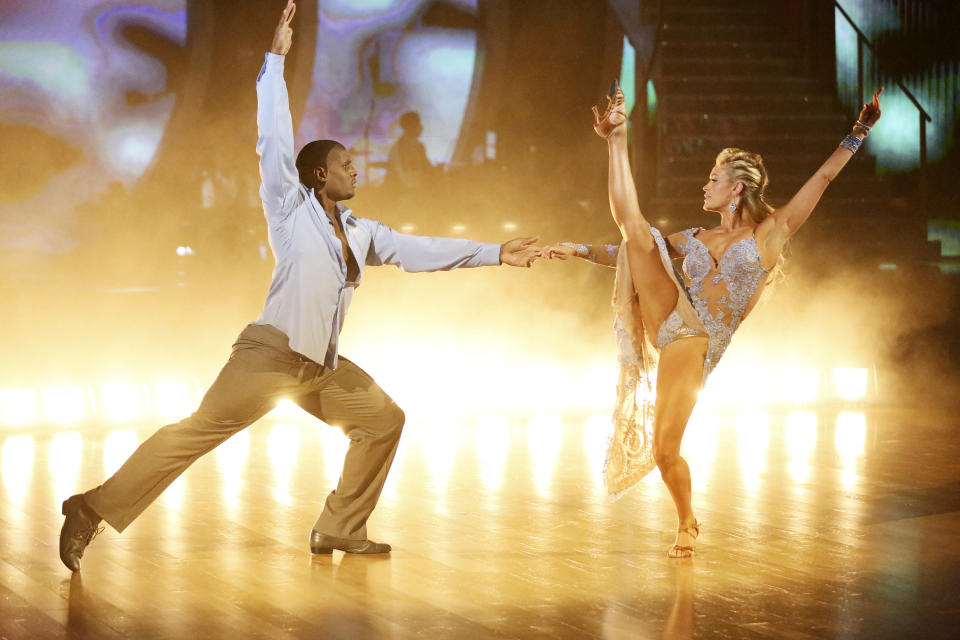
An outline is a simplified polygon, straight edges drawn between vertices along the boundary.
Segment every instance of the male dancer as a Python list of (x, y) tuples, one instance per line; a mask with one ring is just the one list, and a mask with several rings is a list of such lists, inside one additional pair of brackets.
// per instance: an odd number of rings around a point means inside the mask
[(357, 218), (339, 202), (354, 196), (357, 172), (345, 147), (331, 140), (308, 142), (294, 160), (292, 123), (283, 73), (284, 58), (292, 43), (293, 0), (288, 0), (257, 80), (261, 195), (276, 265), (262, 315), (242, 331), (228, 361), (192, 416), (164, 427), (143, 443), (114, 475), (97, 488), (68, 498), (61, 507), (66, 518), (60, 534), (60, 558), (71, 571), (79, 571), (81, 557), (103, 519), (120, 533), (195, 460), (267, 413), (279, 397), (288, 397), (317, 418), (341, 426), (350, 440), (341, 476), (310, 533), (309, 544), (314, 554), (329, 554), (334, 549), (361, 554), (390, 552), (390, 545), (367, 540), (366, 522), (377, 502), (396, 451), (405, 414), (370, 377), (354, 363), (338, 355), (338, 337), (353, 293), (363, 277), (363, 266), (391, 264), (408, 271), (431, 271), (500, 264), (527, 267), (540, 255), (534, 238), (514, 239), (502, 245), (482, 244), (463, 239), (429, 238), (401, 234), (373, 220)]

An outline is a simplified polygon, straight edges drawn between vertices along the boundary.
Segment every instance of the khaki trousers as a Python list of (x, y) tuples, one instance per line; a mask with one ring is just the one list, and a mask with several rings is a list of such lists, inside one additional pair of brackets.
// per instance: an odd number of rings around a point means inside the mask
[(194, 414), (177, 423), (162, 427), (141, 445), (112, 477), (84, 495), (85, 502), (116, 530), (121, 532), (194, 461), (270, 411), (282, 396), (290, 399), (315, 417), (341, 428), (350, 440), (338, 486), (329, 495), (313, 530), (341, 538), (366, 539), (366, 521), (375, 507), (395, 454), (404, 422), (404, 413), (369, 376), (351, 361), (341, 357), (337, 369), (330, 370), (289, 349), (287, 336), (270, 325), (248, 325), (239, 336), (228, 360)]

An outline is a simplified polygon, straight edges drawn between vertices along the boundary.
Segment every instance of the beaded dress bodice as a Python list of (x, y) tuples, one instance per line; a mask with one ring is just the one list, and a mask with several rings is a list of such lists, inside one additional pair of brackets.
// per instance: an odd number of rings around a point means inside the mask
[(705, 376), (714, 368), (731, 341), (732, 336), (744, 317), (757, 290), (768, 274), (762, 265), (754, 235), (732, 244), (717, 263), (707, 247), (697, 236), (701, 229), (695, 228), (683, 231), (681, 235), (685, 240), (678, 243), (680, 252), (683, 256), (682, 273), (688, 297), (709, 336), (709, 344), (704, 369)]
[(709, 375), (730, 343), (733, 334), (750, 308), (757, 292), (768, 273), (762, 265), (754, 236), (733, 243), (719, 261), (715, 260), (707, 247), (697, 236), (699, 228), (684, 230), (676, 246), (682, 258), (682, 269), (677, 269), (670, 258), (667, 242), (657, 228), (651, 228), (664, 268), (674, 281), (679, 295), (677, 306), (654, 332), (644, 326), (626, 252), (621, 245), (618, 253), (613, 301), (620, 367), (610, 440), (604, 470), (604, 478), (609, 494), (615, 498), (625, 493), (656, 466), (653, 450), (654, 435), (655, 377), (661, 349), (672, 341), (687, 337), (708, 335), (708, 347), (703, 369), (703, 381)]

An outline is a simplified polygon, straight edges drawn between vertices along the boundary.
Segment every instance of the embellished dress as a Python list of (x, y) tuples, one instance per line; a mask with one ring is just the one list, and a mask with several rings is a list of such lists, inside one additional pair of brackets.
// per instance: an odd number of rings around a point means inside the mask
[(752, 307), (759, 290), (769, 274), (762, 266), (755, 238), (751, 236), (733, 243), (719, 261), (715, 260), (707, 247), (697, 236), (702, 229), (694, 228), (681, 232), (677, 247), (682, 259), (682, 269), (677, 269), (671, 261), (666, 241), (658, 230), (650, 227), (665, 269), (678, 289), (678, 304), (653, 335), (644, 326), (640, 315), (638, 297), (633, 285), (626, 253), (622, 244), (618, 253), (613, 301), (619, 356), (619, 372), (617, 396), (613, 417), (613, 431), (609, 444), (604, 472), (607, 488), (612, 497), (617, 498), (634, 485), (656, 466), (653, 455), (653, 423), (655, 380), (660, 350), (673, 341), (693, 337), (707, 337), (708, 345), (703, 370), (703, 383), (716, 366), (743, 318)]

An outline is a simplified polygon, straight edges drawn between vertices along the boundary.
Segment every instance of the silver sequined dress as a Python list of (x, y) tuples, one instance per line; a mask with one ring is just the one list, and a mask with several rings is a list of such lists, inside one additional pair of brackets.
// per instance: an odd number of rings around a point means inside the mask
[(652, 450), (655, 377), (660, 350), (673, 341), (691, 336), (707, 336), (708, 346), (703, 371), (704, 383), (731, 342), (732, 336), (755, 300), (758, 291), (769, 275), (762, 265), (755, 239), (752, 235), (731, 245), (718, 262), (697, 235), (703, 229), (695, 228), (681, 232), (677, 248), (682, 257), (682, 267), (678, 269), (673, 266), (665, 239), (657, 229), (651, 228), (664, 267), (678, 288), (678, 304), (652, 337), (643, 324), (626, 254), (621, 245), (617, 261), (617, 274), (613, 301), (620, 365), (616, 403), (604, 474), (609, 493), (617, 498), (655, 467)]

